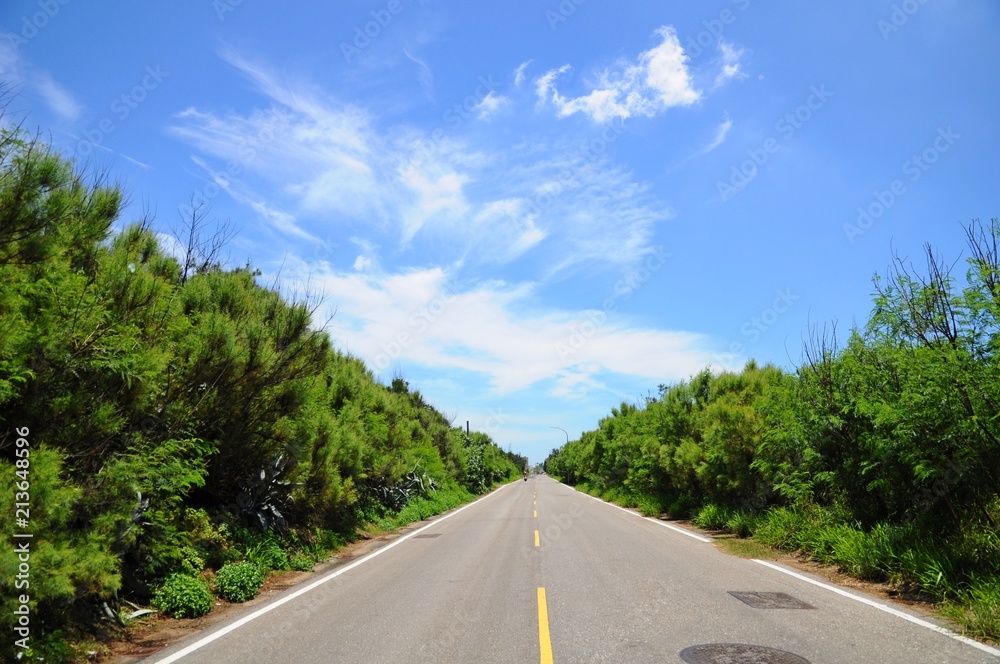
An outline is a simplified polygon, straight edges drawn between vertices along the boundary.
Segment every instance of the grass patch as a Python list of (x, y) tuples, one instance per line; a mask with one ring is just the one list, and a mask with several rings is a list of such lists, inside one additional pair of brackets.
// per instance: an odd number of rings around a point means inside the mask
[(996, 641), (1000, 640), (1000, 580), (983, 581), (976, 579), (966, 590), (961, 593), (958, 599), (946, 602), (942, 607), (942, 612), (948, 617), (960, 624), (968, 634)]
[(391, 525), (396, 528), (431, 517), (467, 503), (477, 497), (464, 489), (458, 489), (440, 489), (426, 497), (419, 497), (411, 499), (390, 521)]
[(704, 506), (693, 516), (692, 521), (698, 527), (708, 530), (723, 530), (728, 522), (732, 517), (732, 513), (724, 507), (714, 504), (709, 504)]
[(761, 559), (775, 559), (779, 556), (773, 549), (752, 539), (728, 538), (716, 539), (716, 543), (721, 550), (728, 554), (744, 558)]

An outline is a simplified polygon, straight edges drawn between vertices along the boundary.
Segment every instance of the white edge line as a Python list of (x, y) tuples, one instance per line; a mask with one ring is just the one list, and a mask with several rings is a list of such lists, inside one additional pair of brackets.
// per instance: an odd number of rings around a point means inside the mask
[(643, 517), (657, 524), (693, 538), (706, 543), (712, 542), (713, 540), (693, 533), (681, 528), (652, 517)]
[(376, 550), (354, 562), (339, 568), (293, 593), (271, 603), (227, 626), (210, 634), (177, 652), (161, 660), (156, 660), (156, 664), (171, 664), (276, 608), (343, 574), (384, 553), (421, 532), (498, 493), (513, 483), (508, 483), (486, 495), (443, 516), (422, 527), (407, 534)]
[(995, 656), (1000, 656), (1000, 651), (984, 644), (956, 633), (948, 629), (898, 610), (884, 604), (859, 596), (836, 587), (810, 578), (779, 566), (759, 559), (753, 559), (753, 561), (785, 574), (857, 601), (947, 636)]
[(653, 517), (643, 517), (638, 513), (632, 510), (625, 508), (592, 495), (581, 492), (574, 488), (578, 492), (601, 503), (652, 522), (682, 534), (705, 543), (711, 543), (713, 540), (696, 534)]

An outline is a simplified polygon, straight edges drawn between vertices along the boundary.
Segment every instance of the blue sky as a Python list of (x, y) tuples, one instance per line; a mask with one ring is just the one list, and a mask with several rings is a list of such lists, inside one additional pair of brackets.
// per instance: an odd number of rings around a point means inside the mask
[(739, 368), (749, 357), (794, 369), (810, 326), (837, 321), (842, 334), (869, 316), (872, 274), (885, 269), (893, 251), (918, 260), (925, 241), (960, 259), (963, 222), (996, 216), (1000, 57), (1000, 7), (988, 0), (850, 0), (834, 4), (757, 0), (463, 3), (426, 0), (303, 2), (281, 7), (256, 0), (150, 1), (8, 0), (0, 8), (0, 79), (9, 91), (7, 114), (42, 134), (90, 173), (107, 173), (131, 194), (125, 222), (149, 210), (167, 243), (192, 201), (239, 229), (227, 252), (234, 265), (250, 260), (291, 297), (312, 297), (338, 348), (363, 358), (385, 383), (399, 373), (441, 410), (539, 462), (568, 433), (574, 439), (623, 401), (635, 401), (706, 366)]

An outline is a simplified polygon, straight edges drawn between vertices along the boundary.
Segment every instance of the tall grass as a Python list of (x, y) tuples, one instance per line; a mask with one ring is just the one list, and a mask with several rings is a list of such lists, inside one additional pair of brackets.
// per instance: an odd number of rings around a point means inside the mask
[(399, 527), (414, 522), (423, 520), (454, 508), (473, 500), (475, 496), (463, 488), (454, 489), (439, 489), (426, 497), (417, 497), (412, 499), (394, 516), (390, 519), (392, 526)]
[(963, 626), (968, 633), (984, 638), (1000, 641), (1000, 579), (980, 579), (976, 578), (962, 591), (956, 599), (947, 601), (943, 608), (945, 614)]

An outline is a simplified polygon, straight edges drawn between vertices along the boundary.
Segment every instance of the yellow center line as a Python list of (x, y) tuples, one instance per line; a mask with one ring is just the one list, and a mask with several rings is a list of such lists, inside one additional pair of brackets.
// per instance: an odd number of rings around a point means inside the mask
[(538, 586), (537, 591), (540, 656), (540, 664), (553, 664), (553, 658), (551, 642), (550, 638), (546, 594), (545, 588)]
[(537, 518), (537, 510), (532, 511), (534, 512), (534, 517)]
[(535, 529), (534, 534), (534, 543), (535, 547), (539, 547), (540, 545), (540, 540), (539, 531)]

